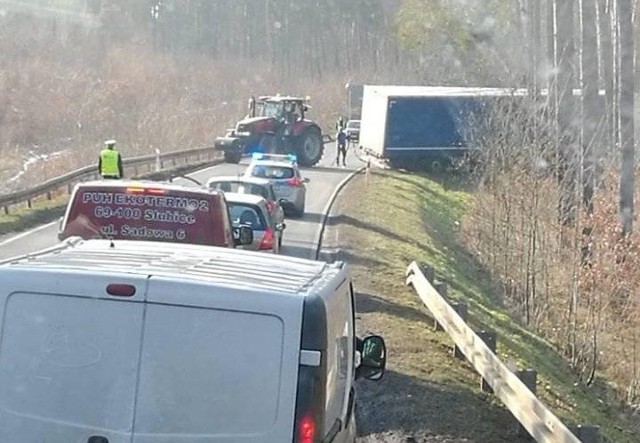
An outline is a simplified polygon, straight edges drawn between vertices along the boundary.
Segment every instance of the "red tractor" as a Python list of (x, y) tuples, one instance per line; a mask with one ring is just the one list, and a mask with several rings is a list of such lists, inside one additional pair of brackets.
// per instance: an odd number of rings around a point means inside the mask
[(261, 96), (256, 100), (253, 96), (249, 101), (249, 111), (247, 116), (236, 124), (235, 128), (228, 130), (226, 136), (215, 138), (215, 149), (223, 151), (225, 161), (232, 163), (238, 163), (244, 154), (249, 154), (257, 152), (277, 154), (294, 154), (297, 158), (297, 162), (300, 166), (309, 167), (317, 164), (322, 157), (324, 149), (323, 139), (320, 127), (316, 123), (305, 118), (305, 114), (310, 108), (307, 104), (308, 99), (286, 96)]

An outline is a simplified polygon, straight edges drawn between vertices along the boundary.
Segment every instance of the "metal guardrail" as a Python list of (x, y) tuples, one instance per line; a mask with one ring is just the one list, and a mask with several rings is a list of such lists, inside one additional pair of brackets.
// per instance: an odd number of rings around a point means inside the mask
[[(98, 178), (97, 166), (91, 165), (73, 171), (58, 177), (51, 179), (32, 188), (0, 195), (0, 204), (5, 214), (9, 214), (9, 207), (26, 202), (28, 207), (31, 208), (31, 200), (44, 195), (50, 200), (53, 192), (67, 186), (67, 193), (71, 192), (72, 185), (88, 178)], [(203, 157), (209, 160), (215, 160), (222, 159), (222, 152), (208, 146), (164, 153), (147, 155), (123, 160), (123, 168), (134, 169), (134, 176), (138, 175), (140, 167), (147, 165), (149, 168), (148, 172), (151, 172), (151, 166), (155, 165), (156, 171), (163, 170), (166, 162), (171, 162), (173, 166), (177, 166), (178, 161), (184, 159), (187, 165), (191, 157), (197, 157), (199, 161)], [(323, 143), (326, 144), (334, 141), (333, 137), (327, 134), (323, 134)]]
[(434, 287), (435, 271), (431, 268), (414, 262), (409, 265), (406, 274), (406, 284), (412, 286), (424, 304), (431, 312), (435, 321), (454, 341), (457, 350), (464, 355), (480, 375), (483, 381), (489, 384), (493, 393), (498, 397), (511, 412), (525, 430), (538, 442), (552, 442), (573, 443), (599, 441), (599, 428), (578, 426), (579, 438), (566, 426), (539, 400), (525, 383), (502, 363), (482, 338), (471, 329), (457, 311)]
[[(67, 187), (67, 193), (71, 192), (72, 187), (75, 183), (89, 179), (98, 178), (97, 165), (91, 165), (73, 171), (58, 177), (51, 179), (32, 188), (18, 191), (0, 196), (0, 205), (7, 215), (11, 206), (26, 202), (29, 209), (33, 199), (46, 195), (50, 200), (53, 193), (63, 187)], [(127, 172), (133, 170), (133, 176), (137, 177), (142, 167), (147, 166), (148, 172), (164, 170), (169, 163), (171, 167), (176, 167), (181, 163), (185, 165), (189, 164), (192, 159), (198, 162), (219, 160), (223, 154), (208, 146), (164, 153), (159, 153), (131, 158), (123, 160), (123, 167)]]

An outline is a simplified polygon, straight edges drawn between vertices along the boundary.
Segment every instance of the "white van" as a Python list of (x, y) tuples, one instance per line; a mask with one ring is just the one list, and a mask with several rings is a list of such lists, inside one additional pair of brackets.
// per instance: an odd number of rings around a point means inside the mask
[(319, 442), (353, 442), (355, 438), (355, 378), (378, 379), (383, 375), (386, 362), (385, 342), (380, 336), (354, 337), (354, 297), (348, 270), (343, 263), (330, 264), (256, 252), (206, 246), (125, 240), (82, 240), (73, 238), (56, 247), (0, 264), (0, 443), (90, 443)]

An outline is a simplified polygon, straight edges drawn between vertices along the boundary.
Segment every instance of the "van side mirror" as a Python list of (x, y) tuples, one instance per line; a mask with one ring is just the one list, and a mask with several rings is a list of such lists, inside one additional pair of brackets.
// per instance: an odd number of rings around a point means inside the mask
[(383, 338), (377, 335), (373, 335), (367, 337), (359, 342), (358, 351), (361, 353), (360, 364), (356, 369), (356, 378), (364, 378), (370, 380), (377, 381), (381, 379), (384, 374), (386, 365), (386, 346)]
[(242, 225), (234, 229), (234, 238), (236, 246), (243, 245), (249, 245), (253, 243), (253, 230), (250, 226)]

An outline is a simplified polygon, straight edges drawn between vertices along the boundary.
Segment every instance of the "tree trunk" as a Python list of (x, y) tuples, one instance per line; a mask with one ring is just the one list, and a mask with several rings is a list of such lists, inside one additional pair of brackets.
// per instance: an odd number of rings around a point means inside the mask
[[(603, 148), (600, 152), (596, 152), (600, 162), (604, 162), (615, 144), (616, 137), (614, 135), (614, 114), (613, 110), (614, 98), (614, 75), (613, 40), (611, 22), (611, 13), (612, 9), (610, 4), (611, 0), (598, 0), (598, 14), (600, 41), (600, 64), (602, 67), (602, 76), (605, 93), (605, 126), (602, 132), (602, 144)], [(600, 182), (600, 177), (596, 180)]]
[(633, 221), (634, 200), (634, 185), (635, 181), (634, 172), (634, 72), (634, 33), (632, 21), (632, 15), (633, 9), (632, 0), (618, 0), (618, 14), (620, 39), (620, 66), (619, 103), (621, 159), (620, 192), (620, 212), (624, 235), (631, 233)]
[(563, 1), (556, 4), (556, 52), (558, 63), (557, 85), (558, 91), (558, 118), (560, 126), (560, 150), (559, 169), (561, 192), (559, 204), (559, 217), (561, 222), (566, 225), (572, 223), (575, 218), (576, 200), (575, 190), (576, 182), (576, 166), (575, 125), (575, 112), (573, 92), (574, 84), (575, 53), (574, 30), (574, 5), (572, 1)]
[(595, 167), (594, 154), (599, 145), (597, 138), (600, 112), (598, 90), (597, 30), (596, 0), (581, 0), (581, 20), (582, 42), (581, 59), (582, 81), (582, 171), (583, 203), (589, 215), (593, 212), (594, 178)]

